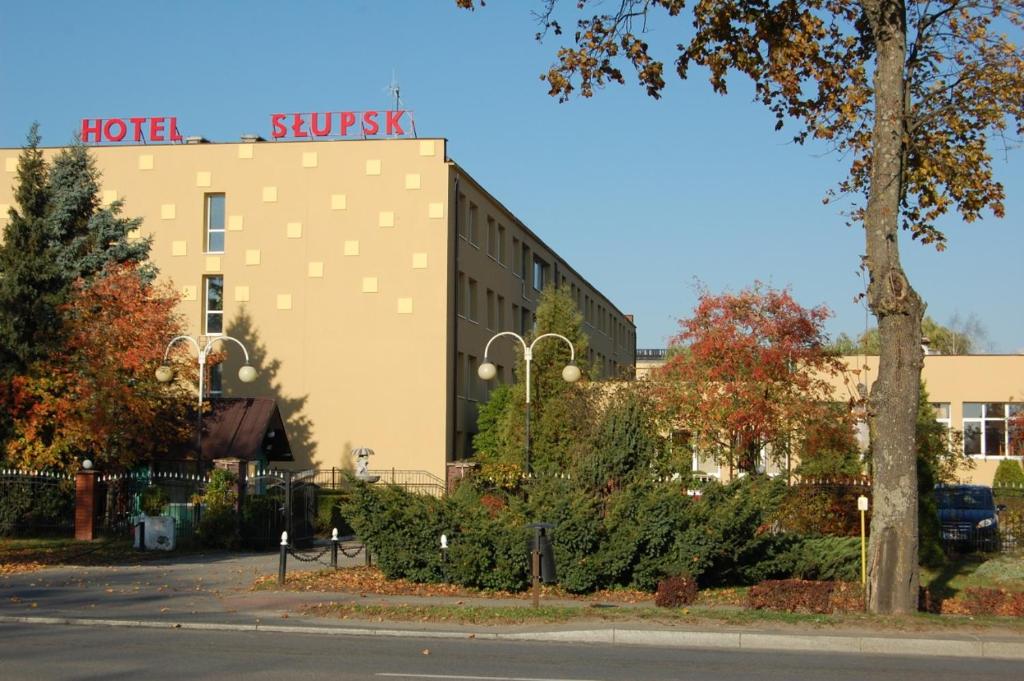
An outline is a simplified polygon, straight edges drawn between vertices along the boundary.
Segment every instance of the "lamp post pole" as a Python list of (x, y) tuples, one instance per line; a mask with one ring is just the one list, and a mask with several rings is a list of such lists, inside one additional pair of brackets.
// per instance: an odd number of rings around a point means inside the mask
[(197, 338), (185, 335), (180, 335), (170, 340), (166, 347), (162, 363), (156, 370), (155, 374), (158, 381), (164, 383), (171, 382), (175, 373), (167, 361), (172, 347), (179, 342), (186, 341), (196, 350), (198, 365), (197, 443), (197, 466), (201, 465), (202, 455), (201, 447), (202, 443), (202, 409), (205, 393), (205, 369), (208, 356), (217, 341), (230, 341), (240, 346), (245, 358), (245, 363), (239, 370), (238, 374), (239, 380), (245, 383), (251, 383), (257, 376), (257, 370), (250, 365), (249, 353), (242, 342), (230, 336), (222, 335), (210, 337), (204, 345), (201, 336)]
[(480, 378), (486, 381), (492, 380), (496, 375), (497, 371), (495, 365), (488, 361), (489, 348), (496, 339), (502, 336), (510, 336), (519, 341), (523, 348), (524, 353), (526, 380), (525, 419), (525, 467), (524, 472), (529, 476), (531, 465), (531, 440), (530, 417), (531, 391), (531, 367), (533, 356), (533, 349), (537, 342), (548, 337), (560, 339), (568, 345), (570, 350), (570, 363), (562, 369), (562, 379), (569, 383), (573, 383), (580, 379), (581, 373), (575, 362), (575, 349), (571, 341), (563, 335), (555, 333), (546, 333), (538, 336), (528, 345), (522, 336), (514, 332), (506, 331), (495, 334), (486, 344), (484, 354), (484, 361), (477, 370)]

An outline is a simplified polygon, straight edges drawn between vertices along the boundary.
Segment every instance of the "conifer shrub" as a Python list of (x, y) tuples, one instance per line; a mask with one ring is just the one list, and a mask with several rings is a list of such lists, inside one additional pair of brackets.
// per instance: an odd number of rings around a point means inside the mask
[[(1020, 462), (1009, 459), (1003, 459), (999, 464), (994, 475), (992, 486), (995, 488), (1015, 488), (1020, 490), (1021, 495), (1024, 495), (1024, 468)], [(1002, 494), (1010, 490), (1000, 490)]]

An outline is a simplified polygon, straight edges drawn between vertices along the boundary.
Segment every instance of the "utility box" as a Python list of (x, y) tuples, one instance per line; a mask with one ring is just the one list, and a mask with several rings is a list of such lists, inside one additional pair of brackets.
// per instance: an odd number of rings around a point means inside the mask
[(536, 523), (528, 526), (536, 531), (528, 544), (532, 562), (532, 557), (535, 551), (539, 551), (540, 555), (539, 567), (540, 571), (539, 577), (541, 582), (548, 584), (557, 583), (557, 577), (555, 559), (550, 537), (550, 532), (554, 526), (548, 523)]
[[(148, 516), (142, 515), (137, 518), (134, 530), (134, 547), (149, 550), (157, 550), (170, 551), (175, 548), (175, 519), (170, 516)], [(144, 537), (144, 547), (140, 541)]]

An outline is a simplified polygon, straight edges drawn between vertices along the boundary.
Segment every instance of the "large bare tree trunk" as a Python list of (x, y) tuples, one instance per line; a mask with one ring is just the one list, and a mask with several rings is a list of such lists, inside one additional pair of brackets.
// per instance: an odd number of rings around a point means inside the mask
[(870, 393), (869, 410), (873, 433), (873, 505), (867, 598), (871, 613), (907, 613), (916, 611), (919, 581), (915, 425), (923, 355), (920, 342), (924, 303), (910, 285), (900, 263), (898, 241), (905, 117), (904, 68), (906, 49), (906, 18), (904, 2), (897, 0), (861, 0), (875, 37), (877, 59), (874, 86), (876, 107), (872, 143), (870, 187), (865, 217), (867, 267), (870, 277), (867, 302), (878, 321), (881, 344), (879, 374)]

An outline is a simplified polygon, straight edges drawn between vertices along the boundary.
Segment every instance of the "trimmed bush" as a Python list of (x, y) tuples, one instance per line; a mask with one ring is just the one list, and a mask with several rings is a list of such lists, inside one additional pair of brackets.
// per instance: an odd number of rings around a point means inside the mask
[(383, 574), (390, 579), (405, 578), (418, 582), (443, 582), (443, 567), (439, 538), (442, 533), (452, 534), (452, 526), (446, 501), (436, 498), (410, 493), (394, 485), (372, 486), (362, 482), (353, 482), (351, 493), (341, 502), (341, 510), (358, 536), (370, 549)]
[(679, 607), (693, 603), (697, 597), (698, 589), (696, 581), (688, 576), (674, 576), (659, 581), (656, 592), (655, 603), (657, 607)]
[(232, 473), (223, 469), (214, 469), (211, 474), (204, 493), (200, 499), (203, 509), (197, 533), (201, 545), (208, 548), (237, 548), (240, 543), (238, 515), (235, 510), (237, 499), (236, 479)]
[(751, 587), (748, 593), (748, 607), (752, 609), (764, 609), (791, 612), (802, 612), (816, 614), (828, 614), (838, 611), (864, 610), (863, 592), (860, 585), (846, 582), (790, 580), (769, 580)]
[(140, 501), (141, 509), (146, 516), (158, 516), (162, 515), (163, 509), (169, 502), (169, 498), (167, 494), (161, 487), (155, 485), (151, 485), (142, 492)]
[(336, 528), (340, 536), (353, 535), (353, 530), (345, 519), (341, 509), (341, 504), (344, 498), (344, 493), (340, 491), (320, 489), (317, 493), (317, 511), (315, 523), (316, 533), (321, 536), (331, 536), (332, 530)]
[(1024, 490), (1024, 468), (1020, 462), (1009, 459), (1003, 459), (999, 464), (994, 475), (992, 486), (995, 488), (1003, 487), (1018, 488)]

